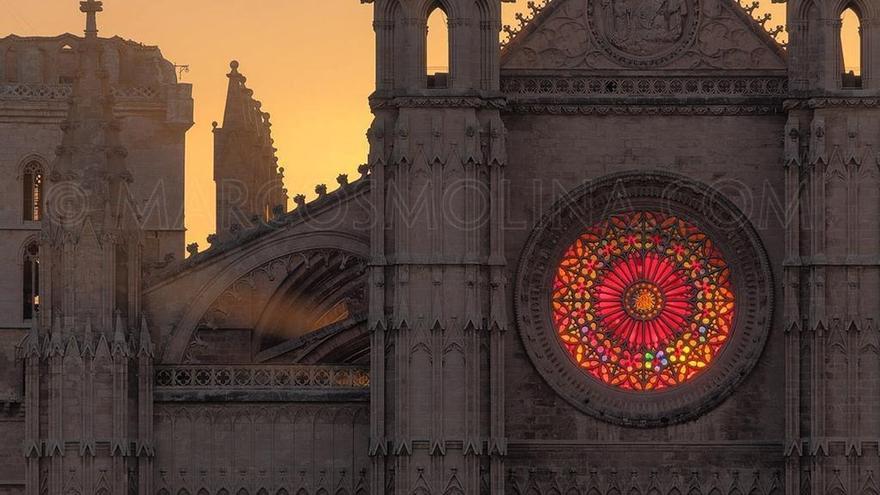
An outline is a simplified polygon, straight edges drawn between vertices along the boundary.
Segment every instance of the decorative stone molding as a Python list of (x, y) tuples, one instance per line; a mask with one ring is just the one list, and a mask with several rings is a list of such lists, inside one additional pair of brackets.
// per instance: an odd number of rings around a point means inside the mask
[(406, 97), (380, 98), (370, 98), (370, 104), (372, 111), (388, 108), (479, 108), (502, 109), (506, 106), (506, 101), (502, 98), (495, 97), (489, 98), (485, 98), (474, 96), (408, 96)]
[(783, 489), (782, 473), (778, 470), (768, 469), (695, 469), (691, 471), (669, 471), (637, 469), (584, 469), (582, 465), (560, 470), (513, 468), (509, 470), (506, 486), (510, 493), (543, 495), (558, 494), (584, 494), (595, 495), (628, 494), (677, 495), (685, 493), (689, 495), (704, 495), (774, 494), (781, 493)]
[[(17, 83), (0, 84), (0, 100), (65, 100), (71, 97), (73, 86), (69, 84), (39, 84)], [(155, 100), (161, 97), (161, 93), (153, 87), (112, 87), (112, 96), (124, 100)]]
[(512, 98), (521, 96), (540, 97), (558, 97), (581, 96), (612, 97), (624, 96), (631, 97), (674, 97), (678, 98), (699, 97), (785, 97), (788, 93), (788, 84), (786, 76), (744, 77), (648, 77), (618, 76), (611, 77), (591, 76), (580, 77), (558, 76), (525, 76), (510, 75), (502, 77), (500, 90)]
[(11, 84), (0, 84), (0, 99), (5, 100), (10, 99), (14, 100), (23, 99), (52, 100), (64, 100), (68, 98), (72, 95), (72, 85), (58, 85), (40, 84), (15, 83)]
[(880, 107), (880, 97), (840, 97), (836, 98), (830, 97), (821, 97), (823, 98), (793, 99), (784, 101), (784, 107), (787, 111), (801, 109), (840, 108), (876, 108)]
[(258, 388), (284, 388), (297, 387), (320, 388), (346, 388), (369, 389), (369, 368), (349, 366), (261, 365), (235, 366), (189, 365), (187, 366), (156, 366), (155, 382), (157, 390), (163, 388), (173, 389), (190, 388), (233, 388), (237, 389)]
[(617, 116), (649, 115), (672, 116), (721, 116), (766, 115), (783, 114), (782, 106), (768, 105), (607, 105), (583, 104), (546, 104), (512, 103), (509, 107), (509, 112), (520, 114), (576, 115)]
[[(517, 322), (525, 348), (536, 369), (554, 390), (578, 409), (606, 421), (627, 426), (650, 427), (686, 421), (705, 413), (723, 401), (748, 374), (759, 359), (769, 332), (773, 308), (772, 273), (759, 236), (739, 210), (717, 191), (682, 176), (658, 171), (611, 175), (586, 184), (574, 190), (558, 202), (536, 227), (523, 251), (516, 278), (515, 303)], [(615, 389), (599, 382), (577, 367), (560, 343), (551, 319), (550, 289), (556, 267), (564, 249), (587, 227), (613, 213), (635, 208), (649, 208), (670, 213), (692, 222), (714, 239), (729, 264), (737, 308), (732, 333), (724, 349), (712, 365), (688, 382), (667, 391), (638, 393)]]

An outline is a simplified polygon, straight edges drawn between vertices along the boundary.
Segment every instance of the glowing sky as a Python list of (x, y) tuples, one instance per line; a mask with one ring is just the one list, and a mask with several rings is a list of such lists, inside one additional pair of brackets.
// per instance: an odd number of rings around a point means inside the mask
[[(198, 241), (205, 247), (204, 237), (213, 230), (212, 121), (222, 121), (229, 60), (236, 59), (264, 110), (272, 114), (273, 133), (281, 164), (286, 168), (286, 183), (291, 195), (302, 192), (313, 196), (315, 184), (326, 183), (334, 190), (336, 174), (347, 173), (355, 178), (358, 164), (363, 163), (367, 149), (365, 132), (371, 120), (367, 100), (374, 83), (374, 51), (372, 25), (372, 7), (355, 0), (104, 0), (105, 12), (98, 17), (101, 37), (117, 35), (161, 48), (166, 58), (177, 64), (188, 64), (191, 69), (182, 80), (194, 84), (195, 124), (188, 134), (186, 218), (189, 242)], [(84, 22), (76, 0), (0, 0), (0, 37), (8, 34), (53, 36), (67, 31), (81, 36)], [(525, 10), (525, 0), (505, 5), (505, 23), (512, 24), (515, 12)], [(773, 26), (784, 23), (784, 5), (771, 5), (765, 0), (768, 10), (774, 14)], [(443, 61), (429, 61), (429, 65), (443, 65)]]

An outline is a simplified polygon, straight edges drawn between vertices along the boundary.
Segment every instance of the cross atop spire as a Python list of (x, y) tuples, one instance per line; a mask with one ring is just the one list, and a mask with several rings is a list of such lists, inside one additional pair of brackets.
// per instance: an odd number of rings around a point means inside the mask
[(85, 0), (80, 2), (80, 8), (81, 12), (86, 13), (86, 27), (85, 31), (86, 37), (96, 37), (98, 32), (96, 14), (103, 11), (103, 2), (100, 0)]

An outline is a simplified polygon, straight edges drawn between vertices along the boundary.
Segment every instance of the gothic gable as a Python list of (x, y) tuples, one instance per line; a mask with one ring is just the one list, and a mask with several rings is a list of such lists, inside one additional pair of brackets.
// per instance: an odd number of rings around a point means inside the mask
[(505, 48), (502, 57), (502, 69), (559, 69), (618, 70), (622, 68), (641, 71), (670, 70), (786, 70), (785, 51), (763, 27), (733, 0), (551, 0), (543, 9), (537, 10), (532, 20), (526, 23)]

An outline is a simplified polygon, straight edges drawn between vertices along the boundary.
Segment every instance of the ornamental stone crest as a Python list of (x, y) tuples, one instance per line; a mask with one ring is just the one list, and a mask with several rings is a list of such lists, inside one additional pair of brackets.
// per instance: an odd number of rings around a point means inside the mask
[(699, 0), (588, 0), (587, 17), (590, 29), (598, 45), (613, 59), (625, 65), (640, 66), (651, 66), (662, 65), (676, 58), (692, 45), (696, 37), (700, 6)]

